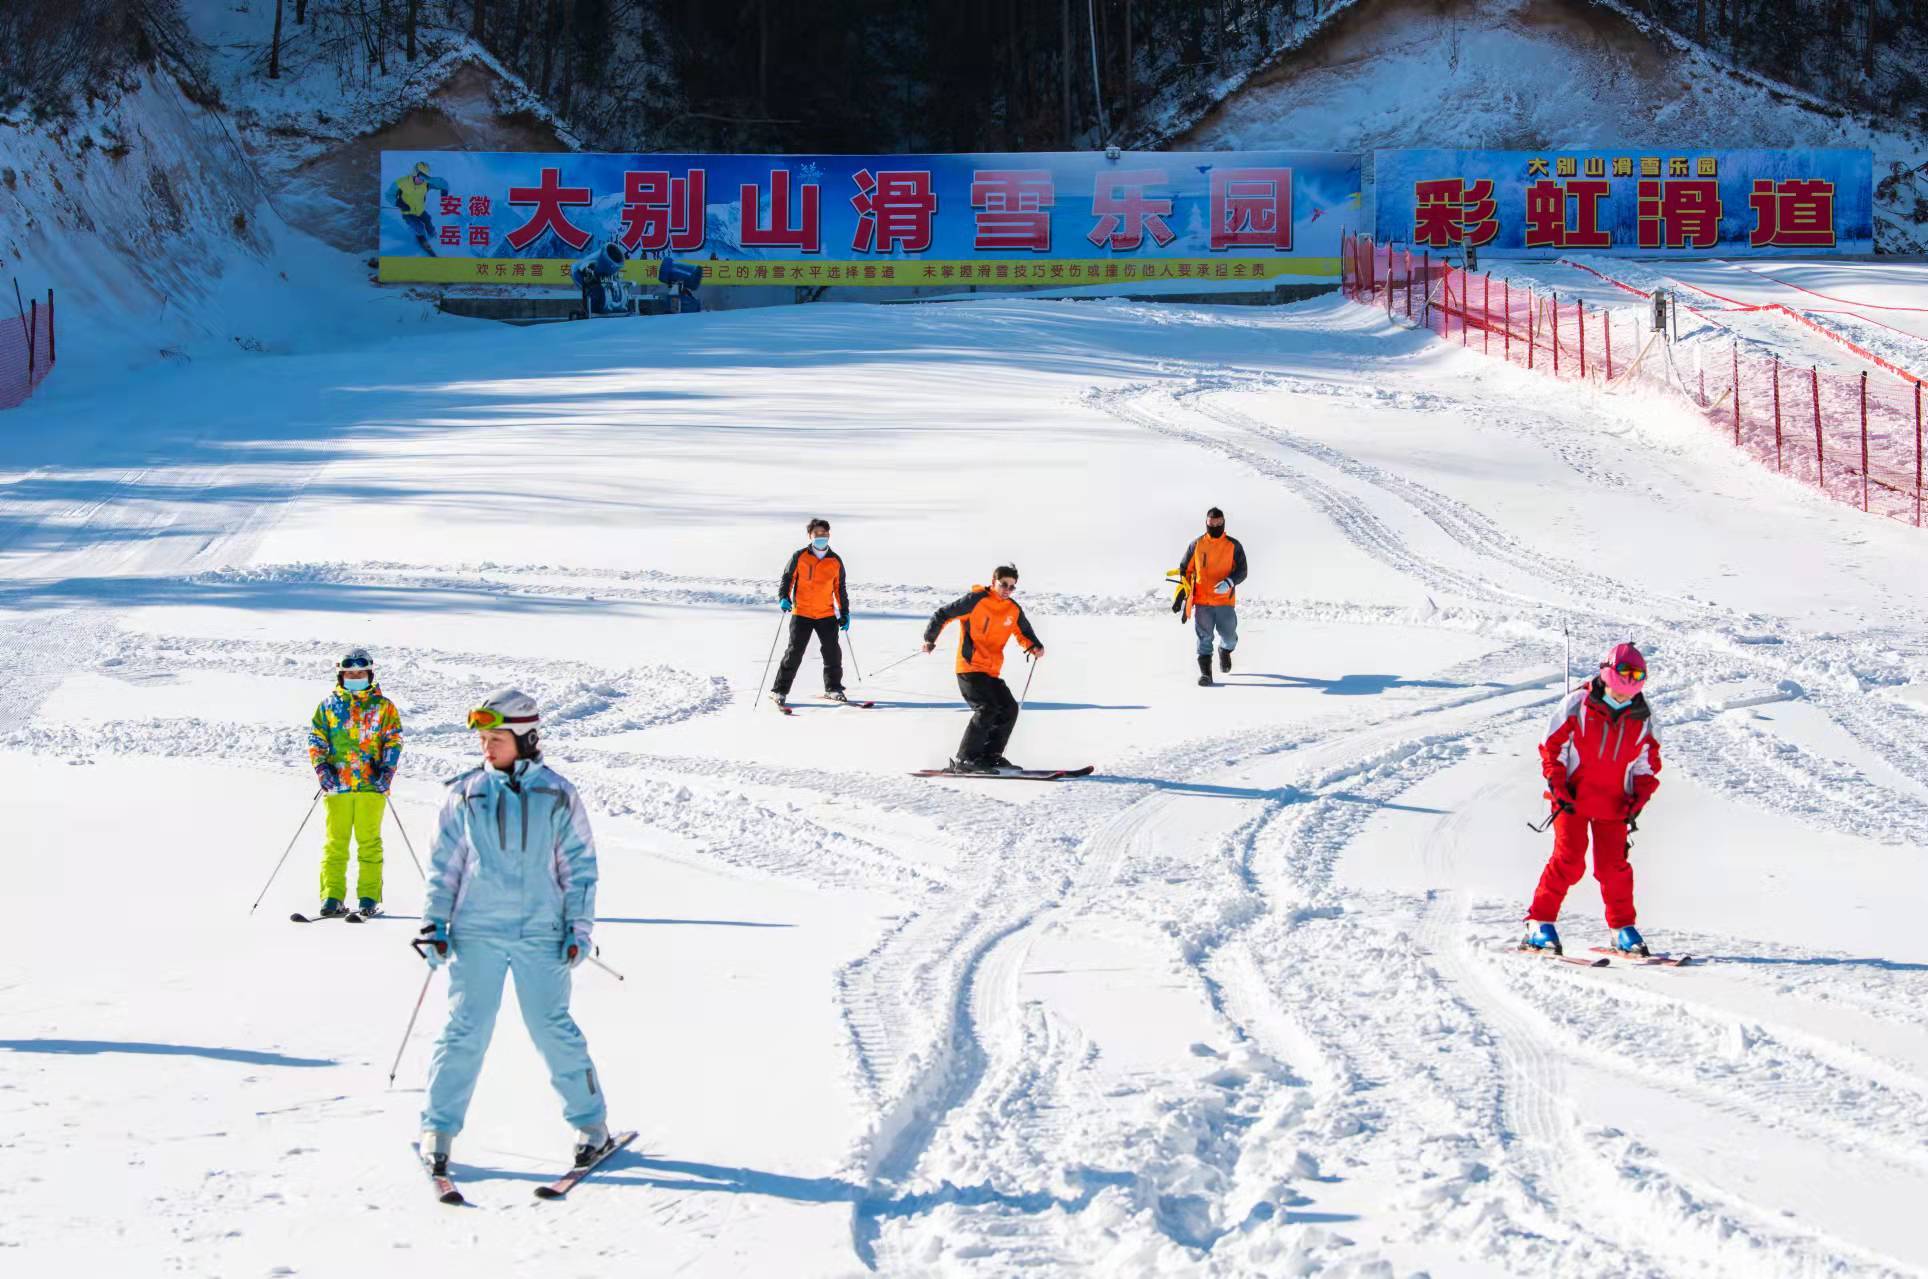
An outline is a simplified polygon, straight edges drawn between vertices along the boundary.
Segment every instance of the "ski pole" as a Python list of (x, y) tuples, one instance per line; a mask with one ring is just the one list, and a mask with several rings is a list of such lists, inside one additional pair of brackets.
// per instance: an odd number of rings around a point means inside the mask
[(1032, 678), (1035, 674), (1038, 659), (1030, 659), (1030, 672), (1029, 670), (1018, 704), (1018, 710), (1021, 711), (1027, 697)]
[(921, 655), (923, 651), (920, 647), (904, 657), (897, 660), (878, 671), (879, 676), (909, 661), (913, 658)]
[(625, 976), (599, 959), (596, 954), (593, 953), (587, 957), (589, 962), (604, 970), (620, 981), (626, 981)]
[(424, 867), (412, 846), (412, 842), (407, 835), (405, 828), (400, 821), (399, 814), (392, 802), (388, 806), (389, 811), (402, 838), (421, 877), (426, 883), (426, 875)]
[(310, 807), (275, 867), (268, 880), (250, 908), (250, 915), (254, 912), (277, 876), (287, 857), (298, 840), (320, 799), (323, 792), (318, 788)]
[(389, 1086), (393, 1085), (403, 1056), (435, 972), (435, 968), (431, 968), (426, 976), (408, 1022), (388, 1078)]
[(783, 616), (780, 615), (769, 653), (766, 657), (766, 663), (763, 674), (759, 684), (756, 696), (751, 699), (750, 708), (753, 712), (757, 703), (761, 700), (762, 694), (768, 682), (769, 669), (774, 657), (775, 650), (778, 642), (781, 638), (783, 629)]
[(846, 641), (850, 647), (852, 667), (857, 677), (857, 681), (861, 684), (864, 680), (854, 647), (854, 640), (847, 629), (844, 633)]

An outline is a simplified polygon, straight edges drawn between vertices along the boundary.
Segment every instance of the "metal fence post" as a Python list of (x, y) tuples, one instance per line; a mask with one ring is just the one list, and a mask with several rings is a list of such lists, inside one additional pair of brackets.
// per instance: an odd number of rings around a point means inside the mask
[(1503, 359), (1510, 363), (1511, 312), (1510, 301), (1510, 278), (1503, 277), (1503, 309), (1504, 317), (1503, 344)]
[(1811, 389), (1813, 409), (1813, 418), (1817, 456), (1817, 485), (1825, 492), (1824, 459), (1824, 450), (1819, 402), (1818, 377), (1818, 368), (1811, 366)]
[(1916, 487), (1915, 518), (1916, 527), (1920, 527), (1922, 522), (1923, 478), (1922, 384), (1918, 381), (1914, 383)]
[(1778, 369), (1779, 365), (1778, 353), (1773, 358), (1772, 370), (1773, 382), (1773, 402), (1775, 433), (1777, 473), (1783, 470), (1782, 426)]
[(1613, 379), (1613, 371), (1611, 345), (1611, 311), (1603, 311), (1603, 328), (1604, 348), (1606, 365), (1605, 372), (1606, 381), (1610, 384)]
[(1860, 416), (1862, 503), (1864, 512), (1869, 510), (1869, 455), (1867, 401), (1867, 373), (1864, 369), (1860, 375)]
[(1585, 333), (1584, 318), (1584, 304), (1576, 298), (1576, 319), (1579, 332), (1579, 377), (1584, 381), (1587, 375)]

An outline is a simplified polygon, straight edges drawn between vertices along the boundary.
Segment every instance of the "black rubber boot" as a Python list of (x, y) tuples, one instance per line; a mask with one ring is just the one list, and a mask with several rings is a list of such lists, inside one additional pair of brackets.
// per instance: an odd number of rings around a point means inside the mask
[(1232, 668), (1232, 661), (1231, 650), (1225, 649), (1221, 649), (1219, 653), (1220, 671), (1229, 673)]
[(1211, 666), (1211, 658), (1208, 653), (1197, 658), (1200, 674), (1198, 682), (1200, 686), (1210, 686), (1214, 683)]

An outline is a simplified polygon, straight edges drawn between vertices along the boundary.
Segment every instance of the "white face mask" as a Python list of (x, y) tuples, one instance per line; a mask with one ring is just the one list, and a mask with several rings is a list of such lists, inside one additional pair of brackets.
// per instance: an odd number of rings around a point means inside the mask
[(811, 539), (811, 544), (814, 549), (821, 551), (827, 549), (829, 545), (829, 540), (828, 536), (816, 536)]

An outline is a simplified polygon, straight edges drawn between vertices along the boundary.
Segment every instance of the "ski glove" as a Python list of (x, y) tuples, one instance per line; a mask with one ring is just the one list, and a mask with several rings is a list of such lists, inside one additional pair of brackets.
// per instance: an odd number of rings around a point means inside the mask
[(1233, 592), (1234, 588), (1234, 584), (1229, 578), (1220, 580), (1214, 588), (1216, 593), (1223, 594), (1229, 594)]
[(440, 919), (428, 919), (419, 931), (421, 942), (418, 947), (431, 968), (437, 968), (447, 961), (452, 950), (448, 935), (447, 921)]
[(793, 605), (791, 599), (785, 598), (780, 600), (780, 608), (785, 613), (791, 613)]
[(319, 787), (323, 793), (330, 794), (335, 793), (339, 788), (339, 781), (332, 769), (324, 765), (315, 769)]
[(847, 614), (840, 619), (839, 629), (843, 632), (847, 633), (850, 628), (851, 619)]
[(571, 921), (566, 928), (561, 950), (561, 956), (571, 968), (580, 966), (594, 951), (590, 941), (590, 928), (587, 921)]

